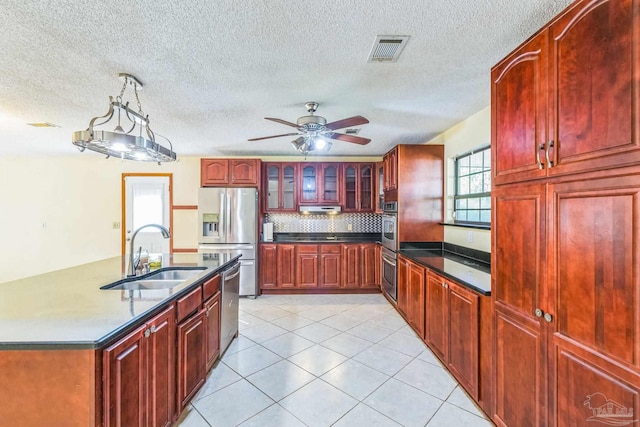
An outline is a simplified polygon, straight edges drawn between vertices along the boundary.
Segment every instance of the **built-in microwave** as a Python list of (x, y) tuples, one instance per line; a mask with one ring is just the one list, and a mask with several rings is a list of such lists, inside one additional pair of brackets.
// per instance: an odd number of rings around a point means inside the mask
[(393, 251), (397, 251), (397, 214), (386, 214), (386, 213), (381, 216), (382, 222), (382, 234), (381, 238), (383, 246)]

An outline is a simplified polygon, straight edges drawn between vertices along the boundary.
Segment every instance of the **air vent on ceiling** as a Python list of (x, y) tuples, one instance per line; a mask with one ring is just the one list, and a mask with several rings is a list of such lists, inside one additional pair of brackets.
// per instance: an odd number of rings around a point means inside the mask
[(358, 128), (349, 128), (342, 132), (349, 135), (357, 135), (360, 131), (362, 129)]
[(36, 122), (32, 123), (27, 123), (27, 125), (40, 128), (53, 127), (60, 127), (60, 126), (47, 122)]
[(377, 36), (367, 62), (396, 62), (399, 56), (407, 42), (410, 36), (401, 36), (397, 35), (393, 36), (382, 36)]

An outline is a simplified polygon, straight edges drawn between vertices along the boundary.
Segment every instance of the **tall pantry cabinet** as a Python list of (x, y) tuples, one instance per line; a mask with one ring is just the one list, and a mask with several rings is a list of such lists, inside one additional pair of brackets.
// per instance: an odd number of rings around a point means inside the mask
[(495, 406), (492, 417), (498, 426), (567, 426), (629, 421), (630, 426), (640, 413), (640, 0), (577, 0), (549, 24), (492, 69), (492, 133), (493, 177), (492, 270), (495, 338), (494, 347)]

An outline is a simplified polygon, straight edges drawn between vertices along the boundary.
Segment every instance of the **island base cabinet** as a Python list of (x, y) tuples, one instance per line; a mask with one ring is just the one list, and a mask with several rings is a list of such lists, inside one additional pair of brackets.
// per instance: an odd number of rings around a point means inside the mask
[(18, 349), (0, 351), (0, 425), (5, 426), (35, 427), (50, 426), (83, 426), (103, 425), (102, 412), (96, 398), (96, 391), (102, 387), (101, 378), (95, 367), (100, 365), (100, 350), (82, 349), (32, 350)]
[(178, 325), (178, 403), (180, 411), (184, 408), (204, 383), (206, 378), (206, 367), (207, 363), (206, 350), (207, 331), (206, 310), (199, 310), (196, 314)]
[(108, 348), (103, 352), (104, 386), (103, 390), (104, 408), (104, 425), (117, 427), (126, 426), (170, 426), (175, 416), (174, 398), (175, 394), (175, 308), (171, 306), (148, 322)]
[(204, 307), (206, 320), (206, 328), (207, 332), (206, 339), (206, 369), (207, 371), (211, 369), (215, 363), (220, 353), (220, 321), (221, 311), (220, 300), (221, 302), (220, 292), (217, 292), (214, 296), (204, 303)]

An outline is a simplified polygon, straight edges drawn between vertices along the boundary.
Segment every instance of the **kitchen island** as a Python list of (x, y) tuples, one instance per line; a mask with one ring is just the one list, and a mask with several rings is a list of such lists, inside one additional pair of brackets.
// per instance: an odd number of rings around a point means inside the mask
[[(219, 283), (218, 274), (236, 263), (238, 257), (221, 253), (214, 265), (198, 254), (163, 255), (162, 268), (197, 269), (192, 277), (169, 289), (131, 290), (105, 290), (99, 288), (125, 278), (126, 257), (117, 257), (1, 284), (0, 319), (0, 420), (8, 425), (34, 426), (49, 425), (82, 426), (106, 424), (103, 415), (109, 412), (113, 402), (103, 400), (103, 395), (109, 392), (104, 371), (108, 370), (109, 361), (107, 355), (125, 337), (139, 336), (149, 339), (150, 344), (139, 343), (132, 346), (128, 354), (120, 354), (115, 362), (125, 369), (128, 363), (138, 363), (140, 368), (149, 369), (164, 348), (166, 362), (172, 364), (172, 370), (164, 379), (170, 393), (169, 400), (176, 402), (176, 346), (176, 322), (180, 328), (181, 315), (187, 321), (203, 310), (202, 302), (206, 293), (203, 289), (210, 283)], [(137, 378), (119, 378), (128, 382), (121, 387), (139, 391), (139, 403), (142, 408), (136, 422), (155, 415), (152, 410), (146, 411), (147, 395), (155, 395), (150, 388), (155, 381), (147, 372)], [(175, 418), (176, 410), (167, 417)]]

